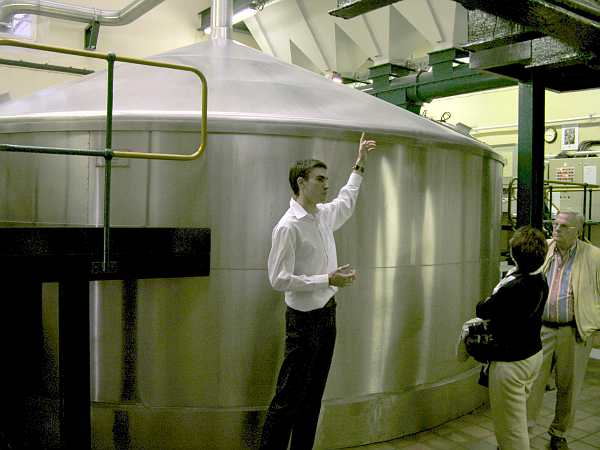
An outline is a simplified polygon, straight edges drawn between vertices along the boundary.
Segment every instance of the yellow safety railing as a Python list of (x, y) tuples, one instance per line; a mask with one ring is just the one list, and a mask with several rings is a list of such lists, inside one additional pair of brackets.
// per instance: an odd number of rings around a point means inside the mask
[[(112, 159), (115, 157), (128, 158), (187, 161), (199, 158), (205, 150), (207, 139), (207, 84), (206, 79), (202, 73), (194, 67), (148, 60), (118, 56), (113, 53), (106, 54), (82, 50), (71, 49), (44, 45), (8, 39), (0, 39), (0, 46), (7, 46), (18, 47), (50, 52), (105, 60), (108, 64), (107, 77), (107, 97), (106, 120), (106, 144), (103, 150), (80, 149), (47, 147), (27, 146), (7, 144), (0, 144), (0, 151), (87, 156), (103, 157), (105, 161), (104, 194), (104, 216), (103, 227), (104, 231), (103, 248), (103, 270), (107, 272), (110, 270), (110, 210)], [(121, 150), (112, 150), (113, 83), (114, 67), (114, 62), (121, 62), (191, 72), (200, 78), (202, 87), (201, 122), (201, 130), (200, 145), (194, 153), (186, 155), (163, 153), (153, 153), (119, 149)]]
[[(102, 53), (58, 47), (38, 44), (9, 39), (0, 39), (0, 46), (8, 46), (26, 48), (50, 52), (99, 59), (106, 60), (109, 64), (108, 75), (112, 86), (112, 75), (114, 62), (121, 62), (191, 72), (201, 79), (201, 130), (200, 145), (194, 153), (185, 155), (165, 153), (153, 153), (136, 151), (124, 149), (114, 150), (108, 149), (113, 157), (187, 161), (199, 158), (205, 150), (207, 138), (207, 83), (204, 74), (194, 67), (149, 60), (120, 56), (110, 53), (106, 54)], [(111, 106), (107, 110), (107, 116), (112, 118), (112, 88), (109, 88), (107, 103)], [(49, 153), (78, 154), (84, 154), (91, 157), (89, 151), (83, 153), (77, 152), (73, 153), (53, 151)], [(112, 119), (107, 124), (107, 133), (112, 133)], [(8, 150), (19, 151), (20, 146), (6, 146)], [(34, 152), (44, 153), (44, 147), (36, 147)], [(103, 156), (103, 152), (97, 156)]]

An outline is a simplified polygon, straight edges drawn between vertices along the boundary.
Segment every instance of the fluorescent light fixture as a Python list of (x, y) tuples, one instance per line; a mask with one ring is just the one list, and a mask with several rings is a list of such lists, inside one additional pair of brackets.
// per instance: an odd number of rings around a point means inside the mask
[[(243, 21), (253, 16), (257, 13), (257, 10), (249, 7), (246, 7), (235, 13), (232, 18), (232, 25)], [(210, 35), (212, 30), (211, 26), (207, 27), (203, 29), (204, 34)]]

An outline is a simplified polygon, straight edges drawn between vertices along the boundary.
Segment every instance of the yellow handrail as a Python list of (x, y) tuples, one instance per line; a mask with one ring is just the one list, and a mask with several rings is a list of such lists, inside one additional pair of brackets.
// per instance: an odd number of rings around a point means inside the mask
[(112, 150), (113, 157), (147, 159), (170, 160), (190, 161), (199, 158), (205, 150), (207, 138), (207, 82), (203, 73), (194, 67), (149, 60), (118, 56), (111, 54), (107, 54), (81, 50), (50, 46), (32, 43), (9, 39), (0, 39), (0, 46), (6, 46), (19, 47), (51, 52), (105, 60), (108, 61), (111, 59), (115, 61), (133, 64), (144, 65), (162, 68), (192, 72), (200, 78), (202, 86), (201, 125), (201, 140), (200, 145), (194, 153), (187, 155), (183, 155), (163, 153), (155, 153), (141, 152), (124, 149), (118, 150)]

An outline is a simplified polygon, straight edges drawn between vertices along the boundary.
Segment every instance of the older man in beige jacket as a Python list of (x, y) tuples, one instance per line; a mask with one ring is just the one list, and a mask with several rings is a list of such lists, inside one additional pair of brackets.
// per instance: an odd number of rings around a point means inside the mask
[(568, 450), (566, 435), (573, 422), (576, 405), (576, 400), (582, 385), (591, 348), (592, 333), (600, 328), (600, 249), (579, 239), (583, 224), (583, 216), (573, 212), (559, 212), (553, 223), (553, 233), (545, 263), (542, 267), (549, 285), (549, 294), (543, 317), (542, 335), (543, 351), (543, 361), (541, 369), (528, 400), (528, 413), (530, 425), (534, 423), (541, 407), (546, 384), (551, 373), (555, 373), (556, 377), (557, 394), (554, 419), (548, 431), (551, 437), (550, 450)]

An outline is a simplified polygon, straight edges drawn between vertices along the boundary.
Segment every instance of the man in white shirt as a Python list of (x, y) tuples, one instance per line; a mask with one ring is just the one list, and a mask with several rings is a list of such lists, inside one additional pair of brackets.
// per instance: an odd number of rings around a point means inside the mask
[(286, 450), (291, 436), (291, 450), (309, 450), (313, 446), (322, 399), (333, 354), (336, 334), (334, 295), (339, 288), (351, 285), (356, 278), (356, 273), (349, 263), (338, 267), (336, 248), (333, 233), (347, 221), (354, 211), (368, 155), (376, 146), (375, 140), (366, 140), (363, 133), (360, 140), (357, 159), (347, 183), (332, 202), (325, 203), (328, 189), (327, 167), (323, 162), (312, 159), (299, 161), (290, 168), (289, 179), (293, 194), (289, 207), (272, 232), (272, 246), (268, 262), (268, 275), (273, 288), (284, 293), (286, 305), (286, 343), (284, 359), (279, 373), (275, 395), (268, 410), (262, 434), (261, 449)]

